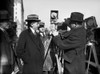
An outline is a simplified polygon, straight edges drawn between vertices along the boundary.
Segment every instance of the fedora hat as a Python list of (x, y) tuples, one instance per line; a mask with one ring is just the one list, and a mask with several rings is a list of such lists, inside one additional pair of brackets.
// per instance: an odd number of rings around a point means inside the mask
[(5, 21), (9, 21), (9, 18), (8, 11), (4, 10), (1, 10), (0, 13), (0, 22)]
[(39, 22), (39, 28), (46, 26), (45, 25), (45, 23), (43, 22)]
[(40, 20), (38, 16), (39, 15), (33, 14), (29, 14), (31, 15), (28, 15), (26, 20), (24, 20), (28, 22), (31, 21), (39, 22)]
[(77, 22), (83, 22), (84, 15), (82, 13), (78, 12), (72, 12), (70, 18), (70, 22), (74, 22), (72, 21)]

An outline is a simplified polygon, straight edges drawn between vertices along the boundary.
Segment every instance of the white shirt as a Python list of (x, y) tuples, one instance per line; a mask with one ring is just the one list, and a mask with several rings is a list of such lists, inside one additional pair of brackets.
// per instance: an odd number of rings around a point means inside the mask
[(31, 30), (34, 35), (36, 35), (35, 30), (34, 29), (30, 27)]
[(4, 32), (5, 31), (1, 26), (0, 29)]

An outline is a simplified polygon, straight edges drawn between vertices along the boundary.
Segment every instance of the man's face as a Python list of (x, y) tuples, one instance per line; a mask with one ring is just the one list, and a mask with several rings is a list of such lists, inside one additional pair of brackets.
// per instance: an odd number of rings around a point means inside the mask
[(31, 26), (34, 30), (37, 30), (39, 26), (39, 23), (37, 22), (33, 22), (32, 21)]
[(76, 24), (72, 23), (71, 25), (71, 29), (74, 29), (76, 26)]
[(40, 27), (42, 28), (39, 28), (40, 32), (45, 32), (45, 28), (44, 27)]

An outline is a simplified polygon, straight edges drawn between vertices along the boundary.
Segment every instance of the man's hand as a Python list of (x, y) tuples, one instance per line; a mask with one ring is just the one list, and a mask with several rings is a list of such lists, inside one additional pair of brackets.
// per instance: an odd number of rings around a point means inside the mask
[(54, 31), (52, 34), (55, 36), (56, 36), (60, 33), (58, 31)]

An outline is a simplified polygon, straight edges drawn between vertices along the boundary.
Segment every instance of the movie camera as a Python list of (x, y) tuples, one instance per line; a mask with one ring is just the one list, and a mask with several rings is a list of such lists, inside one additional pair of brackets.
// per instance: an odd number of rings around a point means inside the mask
[(69, 18), (65, 18), (64, 21), (65, 22), (58, 22), (54, 24), (57, 25), (57, 31), (62, 30), (67, 30), (67, 26), (70, 26), (70, 22)]
[(96, 29), (98, 25), (97, 26), (96, 18), (94, 16), (90, 16), (92, 17), (89, 17), (85, 19), (86, 26), (87, 38), (88, 41), (95, 39), (93, 38), (94, 36), (94, 29)]
[(97, 48), (98, 42), (98, 40), (100, 37), (98, 33), (100, 33), (97, 31), (100, 31), (100, 28), (97, 28), (98, 25), (97, 24), (96, 20), (94, 16), (92, 16), (90, 17), (85, 19), (86, 26), (86, 30), (87, 34), (85, 35), (87, 35), (87, 39), (86, 52), (86, 74), (90, 73), (94, 73), (93, 74), (95, 73), (92, 71), (97, 69), (97, 73), (95, 74), (100, 74), (100, 70), (99, 59), (98, 60), (99, 55), (98, 57), (99, 53), (97, 52), (99, 52)]

